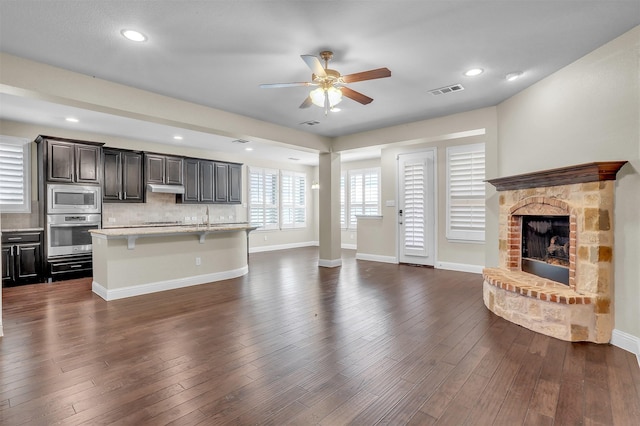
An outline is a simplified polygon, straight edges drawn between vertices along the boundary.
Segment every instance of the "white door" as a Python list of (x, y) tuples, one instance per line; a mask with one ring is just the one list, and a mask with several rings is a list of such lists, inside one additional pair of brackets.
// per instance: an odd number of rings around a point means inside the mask
[(435, 199), (434, 195), (435, 187), (435, 174), (434, 167), (435, 149), (427, 151), (398, 155), (398, 180), (399, 184), (398, 229), (399, 263), (405, 263), (434, 266), (435, 254)]

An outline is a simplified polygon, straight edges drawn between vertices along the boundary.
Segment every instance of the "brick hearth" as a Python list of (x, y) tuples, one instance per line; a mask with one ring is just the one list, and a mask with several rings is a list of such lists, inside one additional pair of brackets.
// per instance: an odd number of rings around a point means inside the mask
[[(625, 162), (608, 162), (587, 164), (504, 178), (489, 180), (500, 191), (499, 236), (499, 267), (484, 269), (483, 297), (485, 305), (493, 312), (510, 321), (535, 331), (567, 341), (589, 341), (606, 344), (610, 339), (613, 328), (613, 215), (615, 175)], [(521, 271), (522, 217), (527, 215), (542, 216), (568, 216), (570, 233), (569, 258), (569, 286)]]

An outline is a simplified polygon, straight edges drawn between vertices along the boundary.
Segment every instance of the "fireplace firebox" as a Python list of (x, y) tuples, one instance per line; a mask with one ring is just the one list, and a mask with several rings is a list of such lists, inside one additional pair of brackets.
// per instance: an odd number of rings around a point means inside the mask
[(523, 216), (521, 230), (521, 270), (526, 272), (564, 284), (569, 286), (569, 267), (570, 237), (569, 216)]

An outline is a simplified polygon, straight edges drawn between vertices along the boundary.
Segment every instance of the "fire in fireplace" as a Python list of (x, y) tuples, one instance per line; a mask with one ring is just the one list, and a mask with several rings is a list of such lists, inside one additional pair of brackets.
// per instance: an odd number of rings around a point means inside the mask
[(521, 236), (522, 260), (521, 266), (523, 271), (545, 278), (568, 285), (569, 281), (569, 261), (570, 235), (569, 216), (522, 216)]

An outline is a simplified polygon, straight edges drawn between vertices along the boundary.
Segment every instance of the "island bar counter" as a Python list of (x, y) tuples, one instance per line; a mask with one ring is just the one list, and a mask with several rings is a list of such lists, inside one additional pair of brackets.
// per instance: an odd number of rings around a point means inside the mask
[(248, 272), (248, 233), (256, 228), (245, 224), (230, 224), (226, 225), (120, 228), (111, 228), (92, 230), (93, 266), (92, 291), (107, 301), (128, 297), (218, 281), (242, 276)]

